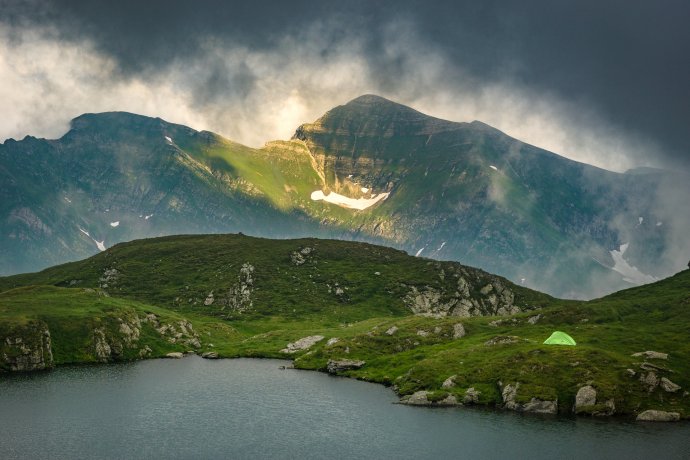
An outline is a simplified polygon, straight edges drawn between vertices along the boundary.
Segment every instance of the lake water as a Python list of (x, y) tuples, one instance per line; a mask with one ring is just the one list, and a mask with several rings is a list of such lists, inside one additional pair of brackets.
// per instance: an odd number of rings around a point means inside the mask
[(434, 409), (396, 405), (394, 392), (381, 386), (309, 371), (279, 370), (284, 361), (268, 360), (205, 360), (192, 355), (181, 360), (152, 360), (126, 364), (62, 368), (46, 373), (0, 377), (0, 458), (119, 458), (124, 459), (147, 458), (446, 458), (489, 459), (520, 458), (557, 460), (575, 458), (690, 459), (690, 424), (646, 424), (596, 420), (522, 415), (507, 412), (462, 408)]

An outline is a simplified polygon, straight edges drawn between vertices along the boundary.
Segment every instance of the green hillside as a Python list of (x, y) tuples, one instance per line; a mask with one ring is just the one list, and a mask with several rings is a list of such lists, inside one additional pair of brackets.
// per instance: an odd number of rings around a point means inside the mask
[[(0, 352), (7, 356), (0, 367), (11, 370), (18, 362), (38, 368), (73, 362), (116, 361), (162, 356), (173, 351), (217, 354), (221, 357), (273, 357), (294, 359), (294, 365), (391, 385), (407, 403), (429, 405), (482, 404), (524, 411), (572, 413), (578, 390), (590, 386), (597, 397), (576, 409), (580, 414), (636, 414), (648, 409), (667, 410), (690, 418), (690, 345), (686, 342), (690, 313), (690, 270), (667, 279), (588, 302), (564, 301), (515, 285), (502, 278), (459, 264), (408, 256), (401, 251), (362, 243), (312, 239), (270, 240), (237, 235), (190, 235), (143, 240), (120, 244), (86, 260), (53, 267), (38, 273), (0, 278)], [(570, 334), (578, 344), (573, 347), (542, 344), (555, 329)]]

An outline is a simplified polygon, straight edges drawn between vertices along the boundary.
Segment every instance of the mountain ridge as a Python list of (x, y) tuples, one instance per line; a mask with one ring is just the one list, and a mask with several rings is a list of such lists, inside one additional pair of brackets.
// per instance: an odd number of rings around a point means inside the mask
[(85, 256), (101, 242), (107, 247), (118, 241), (177, 233), (237, 232), (276, 237), (313, 236), (359, 240), (395, 246), (414, 254), (462, 261), (558, 295), (584, 297), (599, 295), (627, 285), (615, 269), (614, 252), (628, 242), (624, 261), (637, 270), (660, 277), (678, 266), (668, 243), (685, 218), (654, 196), (671, 174), (626, 175), (584, 165), (521, 142), (481, 122), (459, 123), (437, 119), (378, 96), (366, 95), (332, 109), (313, 123), (300, 125), (291, 141), (270, 141), (259, 150), (235, 143), (217, 134), (126, 112), (81, 115), (59, 140), (28, 139), (1, 144), (0, 235), (1, 272), (29, 271), (48, 264)]

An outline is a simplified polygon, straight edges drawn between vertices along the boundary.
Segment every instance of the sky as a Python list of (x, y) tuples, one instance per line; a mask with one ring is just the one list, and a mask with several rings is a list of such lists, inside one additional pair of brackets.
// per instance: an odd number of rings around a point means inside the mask
[(690, 3), (684, 0), (458, 1), (250, 1), (68, 1), (0, 0), (0, 138), (59, 137), (68, 130), (69, 120), (83, 113), (122, 110), (153, 116), (217, 133), (254, 147), (270, 140), (290, 138), (300, 124), (314, 120), (331, 108), (365, 93), (375, 93), (440, 118), (458, 121), (481, 120), (517, 138), (576, 160), (621, 172), (638, 165), (690, 170)]

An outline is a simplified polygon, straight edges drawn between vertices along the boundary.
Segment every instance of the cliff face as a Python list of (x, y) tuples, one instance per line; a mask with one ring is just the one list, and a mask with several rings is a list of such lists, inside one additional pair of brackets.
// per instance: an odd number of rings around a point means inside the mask
[(54, 364), (53, 359), (51, 336), (47, 324), (41, 321), (33, 321), (27, 324), (9, 329), (5, 334), (0, 333), (0, 369), (19, 372), (41, 370), (52, 368)]

